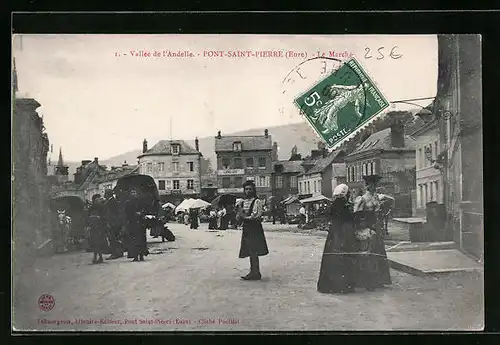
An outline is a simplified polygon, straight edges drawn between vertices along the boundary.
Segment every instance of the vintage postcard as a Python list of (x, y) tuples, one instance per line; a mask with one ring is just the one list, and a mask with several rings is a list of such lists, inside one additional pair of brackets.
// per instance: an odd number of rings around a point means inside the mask
[(211, 332), (244, 331), (419, 331), (480, 330), (484, 329), (481, 35), (24, 35), (12, 36), (12, 220), (12, 331), (46, 331), (188, 331)]

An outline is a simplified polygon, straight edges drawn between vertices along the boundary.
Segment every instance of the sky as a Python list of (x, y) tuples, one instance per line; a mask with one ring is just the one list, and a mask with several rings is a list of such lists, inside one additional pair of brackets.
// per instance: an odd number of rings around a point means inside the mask
[[(49, 138), (54, 148), (51, 159), (56, 160), (60, 147), (66, 161), (78, 161), (92, 157), (104, 159), (129, 151), (140, 149), (144, 138), (152, 145), (158, 141), (171, 138), (192, 140), (196, 137), (215, 136), (220, 129), (222, 134), (254, 128), (269, 127), (304, 121), (293, 104), (293, 99), (324, 77), (323, 73), (336, 66), (334, 61), (321, 59), (313, 60), (296, 67), (305, 60), (323, 53), (327, 56), (332, 52), (353, 54), (389, 101), (435, 97), (437, 82), (437, 35), (330, 35), (326, 36), (276, 35), (13, 35), (13, 51), (18, 77), (19, 97), (35, 98), (42, 106), (37, 110), (43, 117)], [(193, 57), (162, 57), (163, 52), (192, 52)], [(395, 104), (390, 110), (419, 109), (415, 105)], [(237, 51), (252, 51), (254, 56), (235, 57), (227, 55)], [(152, 56), (141, 57), (132, 56), (131, 51), (148, 51)], [(262, 57), (261, 51), (281, 52), (282, 56)], [(428, 105), (431, 99), (412, 102), (422, 106)], [(223, 51), (225, 56), (212, 56), (217, 51)], [(379, 48), (385, 58), (376, 53)], [(159, 57), (153, 56), (155, 51), (160, 53)], [(388, 55), (394, 46), (392, 57)]]

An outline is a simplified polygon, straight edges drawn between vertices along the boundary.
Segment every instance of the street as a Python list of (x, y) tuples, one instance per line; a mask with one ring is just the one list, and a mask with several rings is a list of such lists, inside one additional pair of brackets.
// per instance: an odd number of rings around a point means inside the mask
[[(133, 262), (126, 258), (105, 262), (99, 265), (91, 265), (92, 254), (84, 252), (56, 255), (37, 260), (34, 272), (18, 279), (29, 285), (26, 289), (17, 289), (19, 304), (13, 309), (13, 327), (18, 330), (135, 331), (239, 331), (392, 330), (480, 330), (483, 325), (483, 279), (481, 273), (462, 273), (425, 277), (416, 277), (391, 269), (393, 285), (370, 293), (360, 288), (352, 295), (327, 295), (316, 292), (316, 286), (325, 236), (277, 231), (278, 225), (264, 224), (270, 252), (268, 256), (261, 258), (262, 281), (242, 281), (239, 277), (248, 273), (249, 259), (238, 259), (240, 230), (208, 231), (205, 223), (197, 230), (191, 230), (183, 224), (172, 223), (168, 225), (176, 236), (176, 241), (161, 243), (160, 239), (148, 238), (150, 253), (143, 262)], [(56, 300), (52, 310), (44, 311), (39, 307), (38, 301), (43, 294), (51, 295)]]

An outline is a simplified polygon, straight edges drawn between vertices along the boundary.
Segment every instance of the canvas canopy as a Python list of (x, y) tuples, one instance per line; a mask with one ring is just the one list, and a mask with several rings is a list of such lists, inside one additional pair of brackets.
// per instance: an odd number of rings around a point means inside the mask
[(301, 200), (299, 201), (302, 203), (311, 203), (325, 201), (331, 201), (330, 199), (322, 195), (319, 195), (315, 196)]
[(175, 209), (176, 208), (175, 205), (171, 204), (173, 203), (168, 203), (168, 202), (162, 205), (163, 210), (164, 209), (166, 208), (170, 208)]
[(184, 212), (188, 210), (195, 201), (195, 199), (190, 198), (184, 200), (176, 207), (175, 212)]
[(210, 205), (212, 205), (211, 204), (201, 199), (196, 199), (190, 206), (189, 208), (204, 208)]

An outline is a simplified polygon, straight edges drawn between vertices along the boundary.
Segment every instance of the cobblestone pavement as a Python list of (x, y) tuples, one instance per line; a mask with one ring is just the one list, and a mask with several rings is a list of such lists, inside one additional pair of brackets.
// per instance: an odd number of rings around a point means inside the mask
[[(13, 323), (16, 330), (103, 330), (156, 331), (315, 330), (475, 330), (483, 328), (483, 278), (481, 273), (452, 274), (434, 277), (416, 277), (392, 270), (393, 286), (373, 292), (361, 290), (349, 295), (328, 295), (317, 293), (316, 286), (325, 237), (278, 231), (266, 231), (270, 254), (261, 259), (262, 281), (242, 281), (239, 277), (248, 271), (248, 260), (237, 259), (241, 231), (235, 230), (211, 232), (203, 223), (201, 229), (194, 231), (181, 224), (171, 224), (170, 227), (177, 237), (175, 242), (162, 243), (156, 239), (149, 238), (151, 253), (144, 262), (131, 262), (125, 258), (90, 266), (92, 253), (73, 253), (38, 259), (32, 273), (14, 279), (15, 303), (13, 310)], [(54, 309), (42, 312), (37, 303), (41, 294), (51, 294), (55, 300)]]

